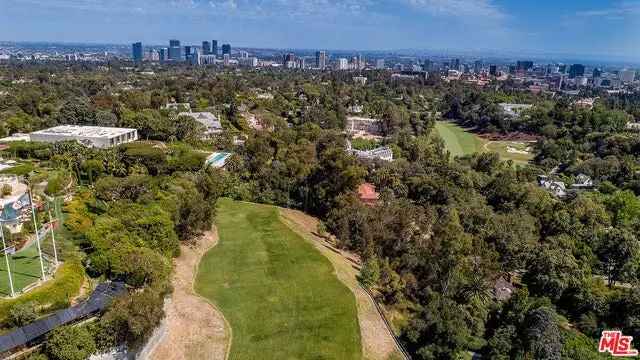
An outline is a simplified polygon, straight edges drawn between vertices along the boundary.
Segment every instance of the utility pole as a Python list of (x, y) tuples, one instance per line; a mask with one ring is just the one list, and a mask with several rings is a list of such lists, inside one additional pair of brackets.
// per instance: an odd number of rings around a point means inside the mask
[(33, 223), (35, 231), (36, 240), (39, 256), (41, 271), (42, 277), (43, 282), (46, 278), (44, 267), (44, 265), (41, 248), (39, 235), (37, 225), (36, 212), (34, 204), (34, 201), (31, 189), (29, 185), (29, 193), (32, 212), (33, 219)]
[(3, 250), (5, 257), (6, 264), (10, 287), (11, 295), (12, 299), (15, 295), (12, 277), (10, 269), (10, 264), (8, 259), (7, 248), (4, 235), (4, 223), (3, 225), (1, 218), (0, 221), (0, 232), (2, 240)]

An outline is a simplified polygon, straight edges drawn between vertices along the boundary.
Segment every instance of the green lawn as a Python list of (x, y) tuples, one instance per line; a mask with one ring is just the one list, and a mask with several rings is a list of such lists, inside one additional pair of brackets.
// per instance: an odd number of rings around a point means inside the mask
[[(468, 155), (477, 152), (497, 152), (502, 160), (511, 160), (518, 164), (525, 164), (533, 158), (531, 151), (532, 143), (513, 141), (489, 141), (483, 139), (452, 122), (446, 121), (437, 121), (435, 127), (438, 134), (444, 141), (446, 149), (450, 152), (453, 157)], [(521, 152), (526, 150), (528, 153)]]
[(444, 140), (446, 148), (451, 154), (453, 156), (461, 156), (475, 153), (476, 152), (482, 152), (484, 143), (482, 139), (471, 133), (466, 131), (461, 127), (452, 122), (444, 121), (437, 121), (435, 127), (440, 137)]
[(229, 359), (362, 359), (359, 327), (355, 299), (349, 289), (336, 278), (332, 264), (311, 245), (281, 222), (278, 209), (268, 206), (237, 202), (227, 199), (220, 199), (218, 206), (216, 221), (220, 238), (218, 245), (208, 252), (201, 261), (196, 281), (196, 291), (217, 305), (230, 324), (233, 335)]
[[(17, 293), (25, 287), (39, 280), (41, 276), (41, 270), (37, 247), (35, 241), (26, 248), (9, 256), (9, 261), (13, 279), (14, 289)], [(6, 261), (3, 252), (0, 256), (0, 295), (5, 296), (10, 295), (10, 288), (6, 268)], [(50, 241), (50, 237), (45, 238)], [(44, 265), (47, 266), (46, 260)]]

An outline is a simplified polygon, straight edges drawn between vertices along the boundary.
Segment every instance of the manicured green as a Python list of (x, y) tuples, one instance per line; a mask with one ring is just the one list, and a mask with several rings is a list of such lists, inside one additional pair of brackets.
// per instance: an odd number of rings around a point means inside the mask
[(205, 255), (201, 261), (196, 281), (196, 291), (216, 304), (230, 324), (232, 333), (230, 359), (362, 359), (360, 334), (354, 295), (336, 278), (332, 264), (311, 245), (281, 222), (278, 209), (270, 206), (238, 202), (223, 198), (218, 203), (216, 221), (220, 239), (218, 244)]
[[(532, 143), (516, 141), (489, 141), (483, 139), (452, 122), (446, 121), (437, 121), (435, 127), (438, 134), (444, 141), (446, 149), (450, 152), (453, 157), (458, 156), (470, 155), (476, 152), (497, 152), (502, 160), (511, 160), (518, 164), (525, 164), (533, 158), (531, 151)], [(528, 154), (518, 152), (520, 151), (528, 151)]]
[(452, 122), (444, 121), (437, 121), (435, 127), (439, 135), (444, 141), (446, 148), (451, 154), (453, 156), (462, 156), (484, 151), (483, 150), (483, 141), (478, 137)]
[[(41, 276), (41, 270), (37, 247), (35, 241), (28, 246), (28, 247), (9, 256), (9, 260), (13, 281), (15, 291), (18, 292), (27, 286), (39, 280)], [(10, 295), (10, 288), (6, 268), (6, 261), (2, 252), (0, 255), (0, 295), (5, 296)], [(48, 264), (45, 258), (44, 263), (46, 271)], [(50, 237), (46, 238), (50, 241)]]

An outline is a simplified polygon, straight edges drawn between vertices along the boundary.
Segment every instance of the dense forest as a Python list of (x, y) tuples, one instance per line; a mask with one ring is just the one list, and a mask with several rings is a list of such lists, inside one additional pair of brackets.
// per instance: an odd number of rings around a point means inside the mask
[[(97, 323), (65, 331), (86, 333), (72, 338), (102, 350), (122, 341), (139, 345), (162, 317), (162, 299), (169, 291), (170, 258), (178, 253), (178, 245), (211, 226), (216, 198), (224, 197), (297, 208), (320, 217), (341, 247), (357, 252), (363, 260), (362, 281), (376, 291), (411, 353), (418, 359), (457, 359), (472, 351), (491, 359), (598, 359), (596, 340), (603, 329), (617, 329), (640, 339), (640, 136), (625, 130), (625, 124), (639, 114), (639, 94), (601, 95), (593, 109), (577, 109), (569, 96), (527, 95), (505, 83), (483, 88), (439, 80), (395, 80), (383, 72), (370, 72), (367, 86), (355, 85), (350, 74), (277, 71), (229, 72), (178, 67), (159, 69), (151, 76), (116, 66), (19, 64), (0, 67), (0, 131), (5, 135), (61, 124), (77, 124), (134, 127), (145, 141), (107, 150), (86, 149), (76, 144), (14, 143), (4, 153), (68, 169), (82, 187), (69, 206), (67, 224), (84, 253), (83, 264), (90, 276), (124, 280), (137, 291), (118, 301)], [(452, 159), (433, 129), (436, 120), (452, 119), (479, 132), (521, 132), (537, 136), (534, 161), (525, 167), (502, 161), (496, 153), (483, 153)], [(343, 130), (350, 105), (362, 104), (365, 114), (380, 119), (385, 144), (394, 149), (394, 162), (361, 161), (345, 152), (346, 139)], [(162, 107), (169, 101), (189, 102), (194, 109), (219, 113), (226, 131), (210, 141), (199, 139), (199, 125)], [(551, 173), (570, 184), (578, 173), (592, 177), (596, 190), (577, 192), (561, 200), (537, 185), (536, 176)], [(224, 170), (203, 169), (203, 150), (225, 149), (234, 153)], [(354, 192), (363, 181), (375, 184), (382, 197), (375, 207), (364, 205)], [(511, 101), (535, 105), (516, 119), (502, 114), (497, 103)], [(57, 345), (66, 335), (53, 333), (48, 357), (63, 358)], [(495, 295), (496, 284), (506, 282), (514, 286), (512, 295), (501, 299)], [(247, 124), (244, 113), (258, 114), (265, 128), (257, 131)]]

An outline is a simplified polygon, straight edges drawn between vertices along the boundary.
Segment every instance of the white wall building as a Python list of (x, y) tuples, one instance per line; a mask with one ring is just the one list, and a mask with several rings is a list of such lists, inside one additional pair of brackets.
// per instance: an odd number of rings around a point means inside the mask
[(52, 143), (64, 141), (77, 141), (82, 144), (89, 147), (107, 148), (134, 141), (138, 139), (137, 129), (127, 128), (101, 127), (95, 126), (63, 125), (30, 133), (30, 137), (31, 141)]
[(349, 68), (349, 64), (347, 59), (345, 58), (339, 58), (337, 61), (337, 70), (348, 70)]
[(630, 83), (634, 81), (636, 72), (634, 71), (636, 70), (622, 70), (621, 72), (620, 70), (619, 76), (620, 80), (624, 83)]

